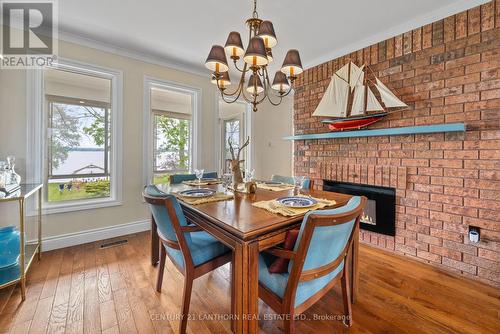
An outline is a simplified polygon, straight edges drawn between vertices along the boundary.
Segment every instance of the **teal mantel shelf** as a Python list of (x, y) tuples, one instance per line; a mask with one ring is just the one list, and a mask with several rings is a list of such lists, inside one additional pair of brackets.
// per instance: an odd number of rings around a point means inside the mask
[(422, 134), (448, 132), (465, 132), (465, 123), (448, 123), (446, 124), (426, 125), (418, 126), (400, 127), (368, 130), (346, 131), (331, 132), (325, 133), (297, 135), (284, 137), (285, 140), (301, 140), (322, 139), (339, 138), (362, 137), (382, 136), (393, 135)]

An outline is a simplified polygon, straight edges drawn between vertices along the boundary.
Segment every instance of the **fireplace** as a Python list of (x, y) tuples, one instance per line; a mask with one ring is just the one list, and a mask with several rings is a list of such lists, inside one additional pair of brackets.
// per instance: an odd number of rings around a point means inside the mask
[(328, 191), (354, 195), (365, 196), (368, 200), (360, 222), (360, 228), (366, 230), (386, 235), (395, 236), (395, 188), (345, 182), (340, 182), (329, 180), (323, 180), (323, 190)]

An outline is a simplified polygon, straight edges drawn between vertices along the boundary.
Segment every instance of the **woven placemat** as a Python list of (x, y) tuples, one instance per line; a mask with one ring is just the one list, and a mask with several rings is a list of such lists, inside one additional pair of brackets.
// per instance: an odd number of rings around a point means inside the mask
[(257, 183), (257, 187), (260, 189), (272, 191), (281, 191), (290, 190), (294, 189), (294, 185), (286, 184), (273, 185), (262, 183)]
[(234, 198), (234, 194), (226, 194), (219, 192), (218, 192), (212, 196), (200, 198), (190, 198), (182, 196), (181, 195), (177, 193), (173, 193), (173, 195), (177, 197), (179, 199), (187, 203), (192, 205), (196, 205), (213, 202), (223, 201), (230, 200)]
[[(323, 208), (335, 205), (337, 201), (325, 199), (310, 197), (319, 202), (315, 205), (307, 208), (301, 208), (299, 209), (287, 207), (282, 205), (275, 200), (261, 201), (252, 203), (253, 206), (264, 209), (272, 213), (279, 214), (285, 216), (291, 217), (305, 214), (306, 212)], [(310, 196), (299, 195), (299, 197), (308, 197)]]

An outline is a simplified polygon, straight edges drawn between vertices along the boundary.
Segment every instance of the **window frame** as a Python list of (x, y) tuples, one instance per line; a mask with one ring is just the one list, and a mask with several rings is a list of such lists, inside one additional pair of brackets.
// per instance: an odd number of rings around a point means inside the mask
[[(50, 67), (54, 69), (68, 71), (75, 73), (109, 79), (111, 81), (110, 112), (111, 116), (110, 125), (110, 147), (112, 147), (109, 158), (110, 197), (84, 199), (56, 202), (49, 202), (45, 190), (43, 198), (42, 214), (51, 214), (122, 205), (122, 185), (123, 181), (122, 172), (122, 127), (123, 75), (122, 71), (70, 59), (58, 58), (58, 63)], [(28, 131), (27, 150), (26, 182), (43, 183), (46, 189), (48, 179), (47, 166), (48, 155), (47, 150), (48, 136), (47, 138), (48, 107), (49, 103), (44, 91), (44, 85), (43, 68), (27, 71), (27, 104), (28, 108), (27, 127)], [(36, 213), (36, 207), (34, 203), (28, 207), (28, 215)]]
[(201, 136), (201, 120), (200, 113), (202, 97), (202, 91), (199, 87), (191, 86), (170, 81), (159, 79), (146, 75), (145, 74), (143, 82), (143, 139), (143, 184), (144, 186), (152, 183), (154, 178), (153, 166), (154, 152), (153, 142), (154, 138), (153, 128), (154, 116), (154, 111), (151, 106), (151, 88), (163, 89), (191, 95), (191, 115), (190, 134), (191, 132), (190, 143), (191, 154), (190, 161), (190, 172), (200, 167), (201, 159), (201, 153), (199, 149)]

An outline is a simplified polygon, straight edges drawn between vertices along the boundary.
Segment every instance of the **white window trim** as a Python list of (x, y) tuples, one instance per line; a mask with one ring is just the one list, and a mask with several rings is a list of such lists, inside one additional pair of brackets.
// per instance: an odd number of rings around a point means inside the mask
[[(215, 159), (216, 163), (217, 171), (221, 171), (223, 167), (222, 156), (223, 144), (223, 140), (222, 135), (224, 122), (219, 116), (219, 103), (222, 99), (219, 92), (215, 92), (215, 112), (216, 116), (214, 121), (215, 135), (216, 142), (217, 144), (215, 150)], [(246, 110), (244, 120), (244, 138), (250, 137), (250, 143), (246, 150), (244, 157), (247, 169), (253, 169), (254, 144), (252, 146), (253, 136), (252, 130), (253, 128), (253, 120), (252, 113), (253, 113), (251, 105), (242, 100), (240, 100), (234, 103), (240, 103), (246, 105)]]
[(200, 156), (201, 152), (200, 148), (201, 132), (201, 119), (200, 115), (202, 96), (201, 88), (159, 79), (149, 76), (144, 76), (143, 105), (143, 185), (147, 185), (151, 183), (153, 176), (153, 120), (151, 106), (151, 96), (150, 92), (151, 88), (157, 88), (170, 90), (191, 95), (192, 99), (191, 108), (191, 134), (190, 138), (191, 158), (191, 162), (190, 167), (192, 170), (200, 167), (201, 160)]
[[(122, 186), (123, 182), (122, 167), (123, 152), (122, 141), (122, 131), (123, 123), (122, 119), (123, 83), (123, 75), (122, 71), (73, 60), (58, 58), (58, 64), (53, 67), (87, 74), (94, 74), (101, 77), (105, 77), (111, 79), (111, 143), (112, 147), (110, 160), (111, 190), (109, 198), (103, 198), (69, 201), (57, 203), (48, 203), (44, 197), (42, 214), (51, 214), (122, 205)], [(45, 183), (44, 176), (44, 154), (46, 141), (44, 128), (45, 120), (44, 105), (45, 101), (44, 97), (43, 70), (39, 69), (27, 70), (27, 140), (26, 183)], [(32, 215), (36, 213), (34, 202), (28, 208), (28, 214)]]

